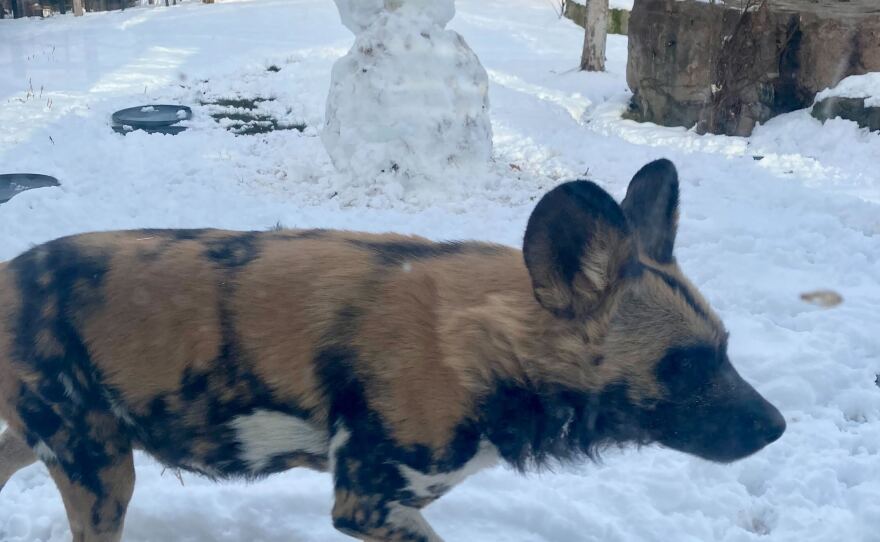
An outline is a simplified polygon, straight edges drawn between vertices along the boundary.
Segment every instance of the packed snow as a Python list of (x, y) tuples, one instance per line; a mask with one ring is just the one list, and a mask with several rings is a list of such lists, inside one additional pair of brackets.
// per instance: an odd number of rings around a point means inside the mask
[(865, 105), (869, 107), (880, 107), (880, 72), (873, 72), (865, 74), (849, 76), (840, 81), (836, 86), (824, 90), (817, 95), (816, 102), (833, 97), (862, 98), (866, 98)]
[[(207, 226), (265, 230), (279, 222), (288, 227), (328, 227), (415, 233), (438, 239), (478, 238), (518, 246), (530, 210), (541, 193), (567, 178), (589, 177), (621, 199), (632, 174), (648, 160), (666, 156), (678, 164), (682, 181), (682, 213), (677, 253), (682, 266), (715, 306), (731, 332), (730, 355), (742, 374), (785, 413), (789, 429), (782, 439), (750, 458), (725, 467), (656, 447), (607, 453), (602, 463), (523, 477), (502, 466), (479, 473), (426, 510), (426, 517), (448, 541), (503, 542), (880, 541), (880, 348), (880, 137), (839, 118), (822, 125), (803, 110), (767, 122), (749, 139), (714, 136), (620, 120), (629, 95), (625, 82), (626, 38), (609, 36), (607, 73), (576, 72), (584, 31), (558, 15), (547, 0), (459, 0), (450, 27), (465, 38), (488, 71), (494, 150), (490, 170), (465, 182), (434, 183), (430, 191), (392, 179), (361, 178), (336, 171), (320, 140), (333, 63), (350, 51), (354, 39), (328, 0), (241, 0), (28, 20), (0, 20), (0, 170), (54, 174), (62, 186), (26, 191), (0, 206), (0, 260), (8, 259), (33, 245), (65, 234), (114, 228)], [(215, 483), (184, 473), (181, 482), (146, 455), (137, 455), (138, 481), (126, 524), (126, 541), (203, 541), (320, 542), (349, 540), (330, 525), (331, 481), (327, 475), (298, 469), (254, 484)], [(35, 465), (15, 475), (0, 494), (0, 541), (22, 542), (71, 540), (62, 503), (43, 466)], [(112, 132), (109, 115), (122, 108), (175, 102), (194, 108), (188, 130), (176, 136)], [(306, 129), (237, 137), (209, 116), (219, 99), (266, 97), (257, 107), (281, 122), (307, 124)], [(829, 310), (801, 301), (801, 293), (828, 288), (842, 295), (843, 303)]]
[(350, 51), (333, 65), (322, 140), (337, 170), (355, 177), (385, 181), (399, 180), (408, 188), (443, 182), (451, 176), (470, 177), (484, 174), (492, 153), (492, 133), (489, 115), (488, 75), (476, 56), (459, 34), (444, 27), (454, 13), (454, 0), (407, 0), (366, 2), (336, 1), (341, 18), (348, 28), (356, 32), (355, 42)]
[(453, 17), (455, 12), (454, 0), (335, 0), (343, 24), (356, 35), (360, 34), (379, 20), (381, 15), (393, 11), (401, 11), (408, 12), (410, 17), (416, 15), (427, 18), (432, 23), (444, 28)]

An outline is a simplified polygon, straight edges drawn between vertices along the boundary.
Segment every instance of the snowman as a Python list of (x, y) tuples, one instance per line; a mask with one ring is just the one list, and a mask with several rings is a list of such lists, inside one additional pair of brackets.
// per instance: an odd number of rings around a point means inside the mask
[(341, 172), (363, 180), (390, 174), (406, 179), (440, 180), (454, 172), (463, 173), (488, 164), (492, 151), (492, 135), (488, 99), (488, 76), (478, 59), (459, 34), (444, 27), (455, 14), (454, 0), (335, 0), (344, 25), (357, 36), (353, 48), (333, 66), (322, 140), (336, 168)]

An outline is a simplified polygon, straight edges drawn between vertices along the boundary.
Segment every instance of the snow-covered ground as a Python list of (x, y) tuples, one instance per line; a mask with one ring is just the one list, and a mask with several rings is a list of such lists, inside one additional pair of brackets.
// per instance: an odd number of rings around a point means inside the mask
[[(730, 354), (744, 375), (786, 414), (789, 429), (782, 439), (754, 457), (725, 467), (657, 448), (608, 454), (603, 464), (524, 478), (501, 467), (476, 475), (426, 511), (429, 519), (449, 541), (499, 542), (880, 541), (880, 415), (880, 245), (880, 137), (839, 119), (822, 126), (805, 112), (792, 113), (761, 126), (750, 139), (709, 136), (619, 120), (628, 96), (625, 80), (626, 38), (610, 35), (608, 73), (576, 73), (583, 31), (556, 15), (548, 0), (459, 0), (451, 27), (465, 37), (489, 72), (495, 154), (495, 168), (486, 176), (415, 189), (335, 174), (318, 136), (333, 63), (354, 41), (329, 0), (244, 0), (35, 20), (0, 21), (0, 170), (45, 172), (59, 178), (63, 186), (24, 192), (0, 207), (0, 260), (8, 259), (32, 245), (64, 234), (110, 228), (209, 226), (245, 229), (316, 226), (419, 233), (434, 238), (479, 238), (517, 245), (535, 198), (565, 178), (589, 175), (620, 199), (632, 174), (649, 159), (666, 156), (681, 168), (683, 210), (678, 247), (681, 264), (717, 308), (731, 330)], [(184, 473), (184, 486), (147, 456), (138, 456), (138, 482), (126, 527), (126, 541), (344, 541), (330, 524), (331, 486), (329, 476), (296, 470), (256, 484), (215, 484)], [(62, 504), (43, 467), (33, 466), (15, 476), (0, 495), (0, 540), (6, 542), (69, 541)], [(241, 96), (277, 98), (259, 107), (282, 121), (307, 123), (307, 130), (235, 137), (212, 120), (200, 102)], [(179, 136), (112, 133), (109, 114), (126, 106), (165, 102), (188, 103), (195, 111), (190, 129)], [(845, 303), (829, 311), (801, 302), (799, 293), (829, 287), (843, 294)]]

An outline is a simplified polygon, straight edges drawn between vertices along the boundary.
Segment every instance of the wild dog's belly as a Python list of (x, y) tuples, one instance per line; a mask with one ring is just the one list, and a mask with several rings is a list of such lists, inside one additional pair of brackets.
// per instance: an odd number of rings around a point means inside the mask
[(259, 477), (302, 466), (318, 470), (326, 470), (329, 442), (328, 431), (305, 419), (287, 412), (262, 408), (256, 408), (250, 411), (216, 418), (207, 417), (200, 420), (186, 413), (164, 414), (155, 410), (146, 417), (130, 414), (122, 416), (124, 422), (131, 430), (136, 445), (169, 467), (183, 469), (214, 477)]
[(302, 408), (296, 398), (275, 392), (233, 356), (202, 370), (187, 368), (178, 381), (178, 385), (166, 391), (148, 395), (134, 389), (131, 383), (126, 383), (126, 393), (120, 393), (108, 382), (105, 395), (110, 408), (136, 444), (168, 466), (200, 472), (215, 477), (258, 477), (300, 466), (321, 470), (326, 468), (329, 445), (329, 437), (324, 412)]

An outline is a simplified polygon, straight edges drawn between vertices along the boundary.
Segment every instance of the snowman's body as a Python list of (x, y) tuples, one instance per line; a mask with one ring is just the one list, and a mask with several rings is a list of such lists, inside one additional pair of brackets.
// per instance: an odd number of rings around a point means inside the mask
[(449, 173), (450, 168), (459, 169), (486, 165), (492, 154), (492, 133), (488, 110), (488, 76), (478, 59), (459, 34), (443, 27), (454, 15), (454, 0), (336, 0), (343, 23), (358, 36), (352, 49), (334, 65), (322, 139), (337, 169), (362, 179), (389, 173), (432, 179)]

